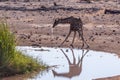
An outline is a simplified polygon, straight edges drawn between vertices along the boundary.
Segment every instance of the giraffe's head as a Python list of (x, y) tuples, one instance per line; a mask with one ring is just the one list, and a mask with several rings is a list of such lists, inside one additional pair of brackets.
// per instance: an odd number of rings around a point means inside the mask
[(53, 28), (57, 25), (59, 24), (59, 20), (57, 19), (56, 18), (53, 24)]

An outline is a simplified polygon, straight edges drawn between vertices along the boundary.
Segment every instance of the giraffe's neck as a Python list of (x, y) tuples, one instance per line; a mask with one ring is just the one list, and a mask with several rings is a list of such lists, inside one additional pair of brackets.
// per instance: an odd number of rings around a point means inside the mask
[(74, 16), (73, 18), (72, 16), (67, 18), (57, 20), (60, 22), (58, 23), (65, 24), (70, 24), (74, 18)]

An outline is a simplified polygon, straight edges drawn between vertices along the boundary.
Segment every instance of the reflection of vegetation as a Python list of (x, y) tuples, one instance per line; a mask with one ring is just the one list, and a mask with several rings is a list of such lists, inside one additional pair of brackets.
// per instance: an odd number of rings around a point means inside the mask
[(36, 60), (34, 60), (30, 57), (24, 56), (26, 55), (21, 54), (21, 52), (16, 50), (15, 47), (16, 47), (15, 44), (15, 38), (13, 34), (11, 34), (6, 24), (0, 23), (0, 77), (5, 76), (7, 76), (16, 74), (21, 73), (25, 73), (36, 70), (41, 70), (45, 68), (44, 66), (39, 64)]

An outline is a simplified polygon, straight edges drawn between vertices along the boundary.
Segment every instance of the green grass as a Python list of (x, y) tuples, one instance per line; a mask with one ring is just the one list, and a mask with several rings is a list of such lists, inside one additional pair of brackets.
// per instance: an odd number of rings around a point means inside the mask
[(0, 77), (5, 76), (7, 76), (17, 74), (30, 73), (28, 72), (42, 70), (46, 68), (45, 65), (38, 63), (37, 61), (30, 57), (23, 55), (19, 50), (18, 52), (15, 48), (16, 46), (15, 41), (15, 37), (10, 31), (8, 28), (7, 24), (3, 23), (0, 23)]

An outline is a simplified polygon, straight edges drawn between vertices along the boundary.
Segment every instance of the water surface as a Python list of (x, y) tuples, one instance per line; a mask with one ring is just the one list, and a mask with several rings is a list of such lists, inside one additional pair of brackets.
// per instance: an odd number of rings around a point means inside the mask
[(72, 49), (68, 48), (57, 48), (41, 47), (42, 48), (36, 47), (22, 47), (18, 46), (17, 49), (18, 49), (24, 53), (26, 55), (32, 56), (32, 57), (37, 59), (38, 61), (41, 60), (48, 65), (52, 67), (48, 70), (41, 73), (41, 72), (35, 76), (31, 78), (28, 78), (28, 80), (90, 80), (99, 78), (108, 77), (119, 75), (120, 75), (120, 60), (117, 55), (109, 53), (95, 51), (89, 50)]

